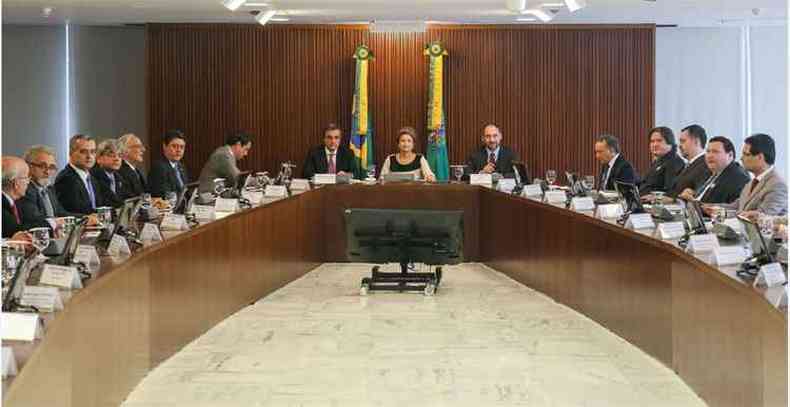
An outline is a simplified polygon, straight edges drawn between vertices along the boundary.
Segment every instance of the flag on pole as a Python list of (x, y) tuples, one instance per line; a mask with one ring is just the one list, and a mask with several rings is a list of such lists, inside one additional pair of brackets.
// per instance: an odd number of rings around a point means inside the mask
[(426, 44), (424, 55), (429, 56), (429, 73), (427, 119), (427, 126), (428, 142), (426, 158), (438, 181), (447, 181), (449, 177), (449, 165), (446, 135), (446, 121), (443, 104), (443, 68), (444, 56), (449, 55), (439, 41)]
[(369, 74), (369, 62), (375, 59), (369, 48), (364, 44), (357, 47), (353, 56), (356, 60), (355, 81), (352, 111), (352, 126), (349, 145), (357, 160), (360, 173), (354, 174), (359, 178), (364, 178), (367, 174), (368, 168), (375, 166), (373, 142), (374, 134), (372, 119), (369, 106), (368, 80)]

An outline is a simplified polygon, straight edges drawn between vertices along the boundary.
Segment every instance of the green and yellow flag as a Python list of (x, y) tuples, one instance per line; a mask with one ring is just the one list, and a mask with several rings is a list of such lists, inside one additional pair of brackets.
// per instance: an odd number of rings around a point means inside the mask
[(352, 112), (352, 126), (349, 144), (358, 161), (360, 173), (356, 174), (357, 178), (364, 178), (369, 167), (375, 166), (374, 159), (373, 137), (374, 133), (369, 104), (368, 79), (369, 75), (369, 62), (375, 58), (368, 47), (364, 44), (357, 47), (353, 56), (356, 60), (356, 70)]
[(449, 165), (446, 135), (446, 122), (443, 103), (443, 67), (444, 57), (449, 55), (440, 42), (432, 42), (425, 46), (424, 55), (429, 56), (429, 73), (427, 119), (427, 126), (428, 142), (426, 158), (436, 176), (437, 180), (444, 181), (449, 180)]

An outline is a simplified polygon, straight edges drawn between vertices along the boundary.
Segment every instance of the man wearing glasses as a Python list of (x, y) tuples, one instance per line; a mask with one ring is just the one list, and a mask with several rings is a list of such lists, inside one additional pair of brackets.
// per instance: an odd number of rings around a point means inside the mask
[(16, 204), (16, 200), (24, 196), (30, 182), (29, 171), (29, 167), (21, 158), (8, 156), (2, 157), (2, 198), (3, 202), (2, 223), (2, 237), (14, 240), (22, 240), (29, 241), (29, 236), (25, 235), (24, 231), (31, 228), (50, 226), (45, 222), (41, 222), (25, 223), (22, 218), (21, 210)]

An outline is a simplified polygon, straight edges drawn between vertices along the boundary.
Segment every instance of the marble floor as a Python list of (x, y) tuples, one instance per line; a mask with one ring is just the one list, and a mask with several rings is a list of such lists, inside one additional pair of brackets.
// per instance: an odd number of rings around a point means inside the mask
[(701, 406), (705, 404), (673, 372), (632, 345), (583, 316), (481, 264), (468, 264), (445, 268), (444, 279), (437, 295), (374, 293), (364, 298), (358, 295), (359, 280), (370, 268), (361, 264), (324, 264), (311, 273), (231, 316), (152, 371), (129, 396), (123, 407), (321, 406)]

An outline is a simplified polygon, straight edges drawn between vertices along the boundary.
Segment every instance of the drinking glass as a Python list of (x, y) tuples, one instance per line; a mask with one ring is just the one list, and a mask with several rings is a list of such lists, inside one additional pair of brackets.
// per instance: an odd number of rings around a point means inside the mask
[(169, 204), (171, 209), (174, 209), (177, 203), (178, 199), (178, 197), (176, 193), (171, 191), (166, 193), (165, 198), (168, 203)]
[(32, 243), (34, 247), (40, 252), (47, 248), (50, 242), (50, 229), (46, 227), (40, 227), (29, 229), (28, 232), (32, 237)]
[(376, 169), (375, 165), (369, 165), (367, 169), (367, 178), (375, 180), (376, 178)]
[(591, 190), (594, 188), (595, 184), (595, 177), (592, 175), (586, 175), (583, 177), (582, 184), (586, 190)]
[(772, 238), (773, 234), (774, 221), (774, 217), (769, 215), (761, 214), (758, 219), (758, 223), (761, 234), (767, 239)]
[(268, 172), (258, 172), (255, 174), (256, 180), (257, 178), (258, 186), (261, 188), (265, 188), (265, 187), (269, 182)]
[(546, 180), (549, 184), (551, 187), (556, 182), (557, 174), (555, 170), (546, 170)]
[(142, 195), (142, 203), (141, 207), (146, 210), (151, 208), (152, 202), (152, 197), (150, 193), (145, 193), (143, 194)]
[(463, 176), (466, 165), (454, 165), (452, 166), (451, 166), (453, 171), (453, 175), (456, 179), (456, 183), (461, 183), (461, 180)]
[(96, 210), (100, 228), (105, 228), (109, 226), (112, 222), (112, 214), (113, 210), (112, 207), (105, 207), (96, 208)]
[(221, 193), (225, 191), (225, 178), (215, 178), (213, 181), (213, 188), (214, 194), (218, 196), (222, 194)]
[(76, 224), (76, 217), (70, 216), (59, 218), (61, 222), (60, 232), (63, 236), (68, 237), (74, 228)]

